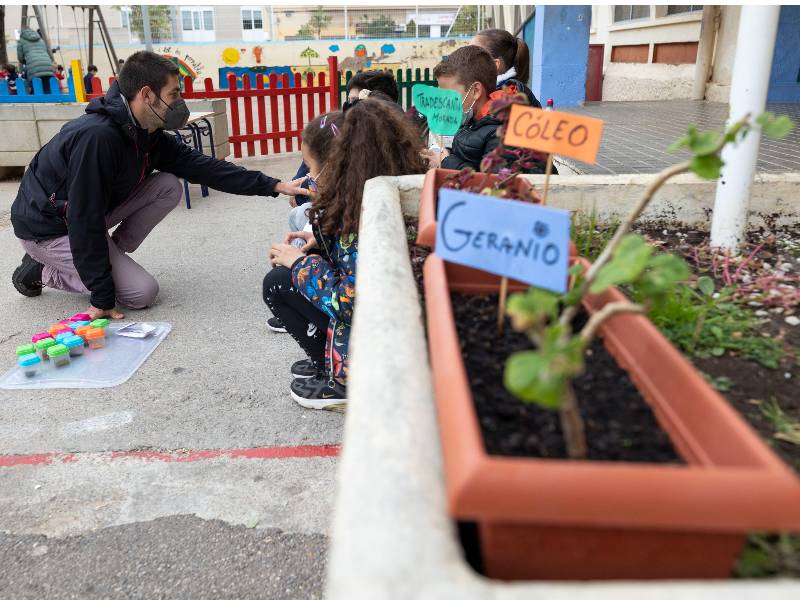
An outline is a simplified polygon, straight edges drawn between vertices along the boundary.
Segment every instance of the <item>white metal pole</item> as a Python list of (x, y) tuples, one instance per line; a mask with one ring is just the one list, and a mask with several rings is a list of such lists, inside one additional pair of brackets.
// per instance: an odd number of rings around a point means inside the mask
[[(142, 5), (141, 7), (143, 23), (143, 33), (146, 49), (148, 52), (152, 52), (152, 40), (149, 16), (149, 7), (146, 5)], [(93, 27), (93, 23), (89, 25)]]
[[(749, 113), (753, 119), (765, 110), (773, 54), (781, 6), (762, 5), (758, 6), (743, 6), (741, 10), (732, 78), (729, 106), (729, 123), (735, 122)], [(744, 238), (748, 218), (749, 202), (756, 164), (761, 134), (760, 130), (754, 128), (737, 146), (729, 145), (722, 151), (722, 158), (725, 163), (717, 188), (711, 230), (711, 245), (736, 252)]]
[(347, 5), (344, 5), (344, 24), (345, 36), (345, 40), (349, 40), (349, 29), (348, 14), (348, 10)]
[(274, 22), (274, 16), (273, 5), (268, 5), (269, 13), (269, 31), (270, 41), (275, 41)]
[(712, 61), (716, 37), (716, 31), (719, 20), (719, 7), (715, 5), (707, 5), (703, 7), (700, 37), (696, 60), (692, 92), (692, 100), (701, 100), (705, 98), (705, 92)]

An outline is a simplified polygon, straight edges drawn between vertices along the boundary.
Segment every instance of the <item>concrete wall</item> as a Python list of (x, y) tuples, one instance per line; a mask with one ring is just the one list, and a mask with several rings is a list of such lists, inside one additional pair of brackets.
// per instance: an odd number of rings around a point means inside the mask
[(735, 52), (741, 6), (728, 5), (720, 7), (720, 22), (715, 49), (711, 79), (706, 88), (706, 99), (718, 102), (728, 102), (732, 77)]
[(532, 37), (530, 27), (525, 27), (526, 41), (532, 53), (531, 76), (531, 89), (539, 100), (553, 98), (556, 107), (581, 105), (585, 98), (585, 86), (588, 57), (587, 47), (591, 14), (591, 7), (587, 5), (564, 6), (552, 5), (539, 5), (534, 18)]
[[(702, 12), (697, 12), (666, 16), (666, 5), (651, 5), (649, 18), (613, 23), (614, 5), (599, 5), (592, 8), (592, 22), (590, 32), (590, 44), (605, 44), (604, 65), (603, 101), (678, 99), (691, 97), (694, 65), (652, 64), (655, 43), (698, 42)], [(648, 45), (648, 63), (611, 63), (612, 46)]]
[[(0, 137), (0, 167), (27, 166), (40, 148), (54, 137), (67, 122), (84, 114), (86, 105), (87, 104), (0, 104), (0, 131), (4, 132)], [(192, 112), (210, 112), (215, 113), (211, 119), (215, 142), (216, 157), (223, 158), (230, 154), (228, 142), (227, 105), (226, 100), (196, 100), (186, 101)], [(210, 154), (209, 148), (205, 153)]]
[(779, 25), (773, 59), (768, 97), (768, 101), (775, 102), (800, 102), (800, 6), (783, 5), (781, 8)]

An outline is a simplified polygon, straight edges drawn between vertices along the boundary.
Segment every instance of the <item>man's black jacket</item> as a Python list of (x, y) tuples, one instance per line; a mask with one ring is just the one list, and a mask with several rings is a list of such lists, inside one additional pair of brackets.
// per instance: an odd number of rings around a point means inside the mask
[(274, 189), (278, 181), (263, 174), (206, 156), (176, 141), (173, 135), (160, 130), (151, 134), (137, 125), (115, 81), (104, 98), (93, 99), (86, 108), (86, 114), (64, 125), (60, 132), (37, 153), (24, 175), (11, 211), (11, 218), (16, 236), (21, 239), (40, 241), (68, 235), (74, 263), (83, 283), (91, 293), (91, 305), (101, 309), (109, 309), (115, 306), (115, 290), (108, 251), (106, 216), (125, 201), (137, 185), (154, 170), (171, 173), (181, 178), (225, 192), (246, 195), (278, 196)]

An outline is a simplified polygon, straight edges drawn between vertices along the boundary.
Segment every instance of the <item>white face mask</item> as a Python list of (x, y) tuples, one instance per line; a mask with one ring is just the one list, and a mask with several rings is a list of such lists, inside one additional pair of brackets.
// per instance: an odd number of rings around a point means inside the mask
[(477, 100), (477, 97), (474, 97), (472, 103), (468, 109), (464, 110), (464, 103), (469, 95), (470, 92), (473, 88), (474, 82), (467, 91), (462, 99), (462, 120), (461, 124), (462, 126), (469, 122), (472, 118), (474, 114), (474, 106)]

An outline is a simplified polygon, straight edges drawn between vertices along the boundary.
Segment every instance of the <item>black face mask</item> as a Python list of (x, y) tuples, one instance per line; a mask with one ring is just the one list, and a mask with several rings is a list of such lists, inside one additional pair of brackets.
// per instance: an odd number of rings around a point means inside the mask
[(183, 128), (187, 123), (189, 118), (190, 112), (185, 102), (182, 98), (177, 100), (170, 105), (163, 101), (159, 95), (156, 95), (159, 99), (167, 108), (166, 118), (161, 116), (148, 104), (151, 110), (164, 124), (164, 129), (171, 130)]

